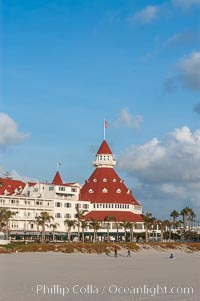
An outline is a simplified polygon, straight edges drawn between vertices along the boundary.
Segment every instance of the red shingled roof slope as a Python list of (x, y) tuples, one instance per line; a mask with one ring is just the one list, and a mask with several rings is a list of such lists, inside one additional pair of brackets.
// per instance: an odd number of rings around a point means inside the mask
[(7, 192), (6, 195), (20, 194), (24, 188), (26, 184), (24, 182), (17, 180), (10, 179), (0, 178), (0, 195), (4, 195), (6, 191)]
[(131, 222), (143, 222), (143, 219), (141, 215), (139, 214), (135, 214), (129, 211), (92, 211), (90, 212), (84, 216), (84, 219), (88, 221), (92, 218), (96, 219), (100, 221), (104, 221), (106, 216), (111, 216), (116, 218), (116, 221), (121, 221), (125, 220)]
[(107, 143), (106, 140), (103, 140), (103, 141), (97, 153), (98, 154), (112, 154), (112, 150), (111, 152), (110, 148)]
[(52, 182), (52, 184), (57, 185), (63, 185), (63, 182), (60, 175), (59, 171), (57, 171)]
[(139, 205), (139, 204), (130, 191), (119, 177), (113, 168), (100, 168), (96, 168), (90, 177), (85, 183), (81, 189), (80, 194), (80, 200), (88, 200), (94, 203), (117, 203), (130, 204)]

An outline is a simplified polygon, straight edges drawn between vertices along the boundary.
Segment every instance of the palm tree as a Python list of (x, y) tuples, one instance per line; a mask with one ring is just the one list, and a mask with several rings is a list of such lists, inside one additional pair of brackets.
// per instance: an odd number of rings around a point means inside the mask
[(65, 226), (66, 224), (68, 228), (68, 240), (70, 243), (71, 239), (71, 228), (75, 226), (75, 220), (66, 219), (64, 222)]
[(179, 217), (179, 212), (177, 210), (173, 210), (170, 215), (171, 218), (172, 216), (172, 221), (174, 227), (177, 221), (178, 215)]
[(90, 227), (94, 229), (94, 242), (96, 242), (97, 238), (97, 232), (101, 227), (101, 221), (97, 220), (98, 219), (91, 218)]
[(115, 223), (117, 231), (117, 235), (116, 240), (119, 241), (119, 228), (120, 224), (117, 220)]
[(148, 232), (149, 228), (152, 224), (155, 219), (156, 218), (153, 218), (151, 213), (150, 212), (146, 212), (146, 214), (144, 215), (142, 215), (144, 222), (146, 230), (145, 233), (145, 240), (147, 243), (149, 239)]
[(11, 174), (9, 173), (11, 172), (6, 171), (3, 176), (4, 176), (5, 179), (11, 180), (12, 178)]
[(87, 221), (83, 220), (81, 220), (81, 224), (82, 234), (82, 240), (83, 244), (85, 240), (85, 235), (84, 234), (85, 230), (88, 226), (88, 225)]
[(79, 209), (79, 204), (76, 204), (75, 208), (76, 210), (75, 218), (77, 219), (78, 235), (78, 242), (80, 239), (80, 223), (83, 218), (86, 212), (87, 214), (88, 210), (85, 210)]
[(130, 242), (133, 242), (133, 230), (135, 226), (136, 223), (135, 222), (131, 222), (130, 225)]
[(182, 208), (181, 214), (183, 218), (183, 222), (184, 228), (185, 230), (187, 226), (187, 221), (189, 213), (191, 212), (191, 208), (190, 208), (186, 206), (183, 210)]
[(44, 211), (40, 213), (40, 215), (35, 217), (35, 222), (37, 225), (42, 227), (42, 238), (41, 242), (44, 243), (45, 239), (45, 227), (48, 226), (52, 219), (53, 221), (54, 219), (48, 212)]
[(188, 215), (189, 227), (190, 230), (191, 228), (191, 222), (192, 224), (195, 220), (196, 215), (193, 210), (193, 209), (190, 208)]
[(59, 224), (57, 223), (52, 223), (54, 224), (50, 224), (49, 227), (53, 229), (52, 230), (53, 242), (55, 239), (55, 230), (58, 228)]
[(164, 220), (164, 221), (159, 220), (158, 223), (160, 225), (161, 233), (161, 242), (163, 242), (164, 237), (164, 233), (169, 226), (170, 228), (170, 222), (168, 220)]
[(128, 221), (124, 220), (119, 224), (124, 228), (124, 232), (125, 242), (127, 241), (127, 229), (131, 227), (131, 223)]
[(104, 218), (104, 222), (106, 222), (107, 226), (107, 232), (108, 242), (110, 242), (109, 230), (110, 228), (110, 222), (116, 221), (116, 218), (113, 216), (107, 216)]
[(9, 235), (9, 223), (10, 219), (17, 213), (11, 211), (11, 210), (4, 208), (0, 208), (0, 230), (1, 232), (4, 228), (5, 229), (6, 235), (6, 239), (8, 239)]

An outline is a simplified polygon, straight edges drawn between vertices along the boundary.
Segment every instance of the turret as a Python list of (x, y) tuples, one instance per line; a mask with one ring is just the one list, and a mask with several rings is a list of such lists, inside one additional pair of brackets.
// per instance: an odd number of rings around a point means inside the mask
[(99, 168), (103, 167), (112, 168), (116, 165), (116, 161), (114, 156), (107, 143), (104, 139), (96, 155), (96, 159), (93, 163), (94, 166)]

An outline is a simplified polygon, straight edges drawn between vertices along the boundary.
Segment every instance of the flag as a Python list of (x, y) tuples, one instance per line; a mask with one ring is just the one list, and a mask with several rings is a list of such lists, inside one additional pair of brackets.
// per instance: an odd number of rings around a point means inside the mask
[(59, 160), (57, 163), (58, 165), (62, 165), (62, 164)]
[(108, 123), (105, 119), (104, 123), (104, 127), (107, 128), (108, 128)]

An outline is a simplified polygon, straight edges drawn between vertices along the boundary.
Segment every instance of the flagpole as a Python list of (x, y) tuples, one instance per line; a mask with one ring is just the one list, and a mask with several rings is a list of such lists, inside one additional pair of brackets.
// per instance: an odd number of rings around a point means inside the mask
[(105, 139), (105, 118), (104, 120), (104, 141)]
[(59, 166), (62, 165), (60, 161), (57, 161), (57, 173), (59, 170)]

